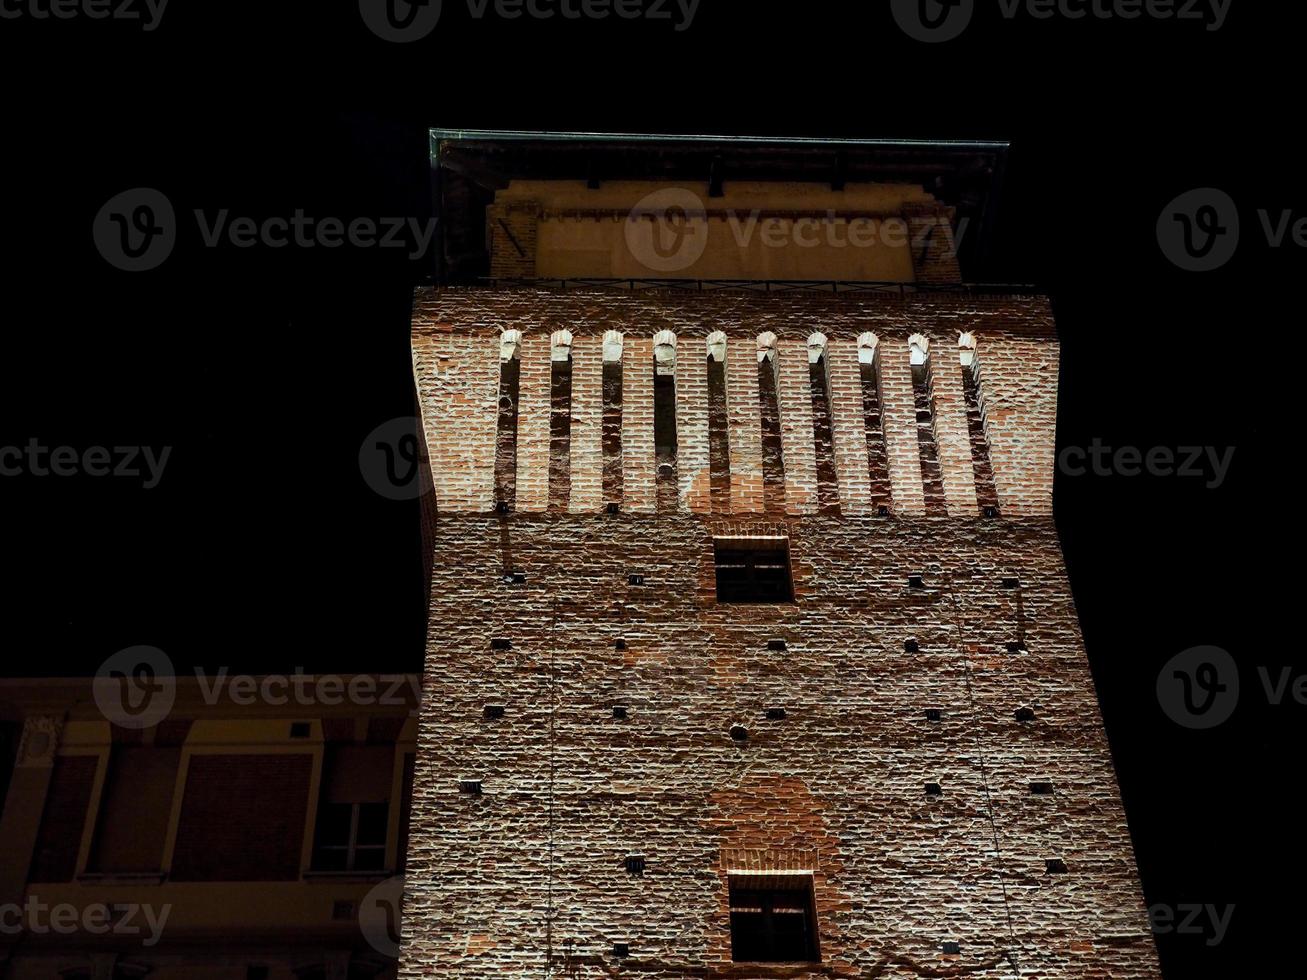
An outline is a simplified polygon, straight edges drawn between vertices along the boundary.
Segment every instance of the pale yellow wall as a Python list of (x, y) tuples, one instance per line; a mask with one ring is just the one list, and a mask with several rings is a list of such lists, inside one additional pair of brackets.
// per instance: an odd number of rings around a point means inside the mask
[[(496, 195), (496, 207), (531, 201), (540, 206), (534, 274), (540, 277), (859, 280), (913, 282), (912, 236), (902, 215), (905, 206), (934, 206), (934, 198), (919, 186), (891, 184), (850, 184), (841, 192), (826, 184), (787, 182), (725, 182), (723, 197), (709, 198), (707, 184), (615, 180), (591, 191), (582, 181), (516, 181)], [(656, 214), (670, 201), (696, 216), (684, 229), (692, 236), (703, 235), (702, 248), (692, 238), (678, 255), (679, 231), (667, 224), (655, 229), (649, 218), (643, 219), (647, 228), (633, 239), (629, 214), (657, 191), (665, 196), (651, 203)], [(661, 252), (653, 263), (646, 260), (650, 234), (659, 234)]]

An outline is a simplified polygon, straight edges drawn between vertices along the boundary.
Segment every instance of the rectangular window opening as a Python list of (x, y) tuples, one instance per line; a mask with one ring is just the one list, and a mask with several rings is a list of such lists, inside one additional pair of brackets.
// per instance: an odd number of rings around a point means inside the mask
[(750, 538), (714, 537), (717, 600), (724, 603), (786, 603), (794, 601), (789, 558), (789, 543), (787, 538)]
[(729, 897), (733, 962), (782, 963), (816, 962), (820, 959), (812, 876), (808, 874), (785, 873), (781, 874), (730, 874), (729, 879)]

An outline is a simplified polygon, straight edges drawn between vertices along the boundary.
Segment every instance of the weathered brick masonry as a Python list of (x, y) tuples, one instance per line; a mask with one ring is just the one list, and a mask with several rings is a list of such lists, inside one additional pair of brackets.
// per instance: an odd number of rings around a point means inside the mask
[[(771, 977), (775, 976), (1141, 978), (1158, 976), (1128, 835), (1050, 510), (1058, 351), (1046, 302), (1032, 297), (554, 293), (527, 289), (421, 292), (413, 326), (415, 364), (438, 501), (426, 685), (413, 796), (401, 977), (540, 977), (551, 960), (560, 976)], [(812, 871), (822, 960), (789, 965), (731, 963), (727, 873), (746, 871)], [(794, 604), (721, 605), (714, 594), (713, 535), (783, 533), (791, 541)], [(655, 513), (652, 338), (663, 329), (677, 333), (678, 508)], [(550, 335), (564, 327), (575, 336), (568, 507), (548, 509)], [(928, 338), (947, 515), (926, 518), (907, 338)], [(522, 331), (515, 510), (496, 515), (495, 475), (502, 330)], [(620, 513), (603, 508), (599, 339), (609, 329), (623, 332)], [(771, 513), (764, 504), (757, 337), (776, 334), (785, 489)], [(727, 508), (711, 487), (709, 439), (706, 336), (726, 332)], [(858, 338), (875, 333), (884, 439), (867, 439)], [(959, 332), (976, 335), (984, 430), (970, 429), (957, 349)], [(807, 338), (825, 334), (830, 424), (814, 430)], [(832, 440), (838, 511), (818, 510), (816, 430)], [(892, 512), (874, 507), (867, 447), (885, 445)], [(1001, 518), (982, 518), (973, 463), (986, 448)], [(626, 856), (644, 855), (644, 874), (627, 873)], [(481, 794), (461, 791), (459, 781), (481, 781)]]

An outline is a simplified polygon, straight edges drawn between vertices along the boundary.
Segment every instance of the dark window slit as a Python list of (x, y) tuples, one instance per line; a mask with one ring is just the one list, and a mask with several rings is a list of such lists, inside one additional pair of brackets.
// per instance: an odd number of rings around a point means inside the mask
[(864, 424), (868, 461), (868, 471), (870, 499), (873, 506), (879, 513), (882, 506), (887, 511), (892, 505), (892, 496), (888, 465), (888, 457), (884, 432), (878, 360), (874, 359), (869, 363), (860, 363), (860, 370), (863, 402)]
[(987, 435), (985, 430), (978, 361), (973, 360), (973, 364), (961, 366), (963, 387), (978, 504), (983, 512), (990, 508), (996, 516), (999, 512), (999, 504)]
[(824, 512), (839, 512), (838, 480), (833, 445), (833, 431), (827, 370), (827, 358), (823, 355), (817, 362), (809, 364), (809, 377), (813, 419), (813, 428), (817, 484), (818, 510)]
[(710, 500), (712, 513), (728, 512), (730, 504), (730, 474), (728, 420), (726, 390), (725, 363), (709, 357), (707, 364), (709, 436)]
[(934, 425), (934, 414), (933, 393), (929, 362), (921, 364), (913, 364), (911, 368), (921, 471), (927, 516), (946, 516), (947, 510)]
[(623, 495), (622, 447), (621, 442), (623, 386), (621, 362), (604, 362), (602, 388), (603, 406), (601, 428), (603, 498), (606, 506), (620, 505)]
[(571, 430), (570, 408), (572, 381), (572, 362), (570, 358), (566, 360), (554, 360), (551, 364), (551, 403), (550, 426), (549, 483), (548, 507), (550, 511), (566, 511), (570, 496), (570, 452)]
[(495, 492), (496, 510), (504, 514), (515, 507), (516, 486), (518, 413), (520, 361), (515, 358), (501, 363), (501, 373), (499, 386), (495, 465)]
[(783, 453), (775, 361), (769, 356), (760, 361), (758, 369), (764, 502), (764, 510), (769, 513), (783, 512), (785, 508), (785, 482)]

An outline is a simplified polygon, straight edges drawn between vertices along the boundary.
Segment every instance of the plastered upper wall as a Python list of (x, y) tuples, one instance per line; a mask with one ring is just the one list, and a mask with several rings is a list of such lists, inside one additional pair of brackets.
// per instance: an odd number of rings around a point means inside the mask
[(584, 181), (513, 181), (486, 211), (492, 274), (499, 277), (852, 280), (897, 282), (958, 280), (951, 210), (918, 185), (852, 183), (836, 191), (830, 185), (798, 182), (727, 182), (714, 198), (706, 182), (613, 181), (590, 189)]
[[(564, 329), (573, 334), (569, 461), (571, 491), (562, 509), (573, 514), (602, 511), (603, 335), (611, 329), (622, 333), (621, 470), (620, 510), (655, 512), (653, 337), (664, 329), (676, 334), (677, 509), (700, 513), (762, 513), (758, 336), (773, 332), (784, 461), (783, 511), (794, 516), (817, 512), (817, 462), (808, 345), (812, 333), (825, 334), (830, 417), (838, 508), (844, 514), (876, 513), (869, 480), (868, 418), (859, 361), (859, 337), (876, 334), (881, 420), (893, 514), (913, 516), (926, 514), (918, 411), (914, 398), (909, 337), (925, 336), (931, 363), (931, 421), (948, 517), (973, 518), (981, 515), (957, 342), (964, 331), (975, 336), (985, 436), (1000, 513), (1005, 517), (1051, 515), (1059, 350), (1047, 301), (1042, 298), (953, 294), (775, 294), (582, 291), (562, 293), (526, 288), (419, 290), (414, 304), (413, 349), (420, 404), (440, 512), (487, 513), (496, 507), (495, 464), (501, 376), (501, 333), (521, 331), (515, 449), (516, 511), (550, 510), (551, 400), (551, 334)], [(729, 490), (725, 498), (711, 495), (707, 336), (716, 330), (726, 333), (725, 397), (729, 447)]]

